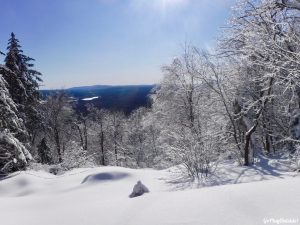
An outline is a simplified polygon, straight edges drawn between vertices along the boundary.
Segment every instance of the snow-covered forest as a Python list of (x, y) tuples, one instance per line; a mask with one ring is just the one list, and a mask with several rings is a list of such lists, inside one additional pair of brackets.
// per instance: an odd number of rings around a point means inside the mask
[(42, 84), (41, 73), (34, 70), (33, 59), (23, 53), (20, 42), (13, 33), (11, 35), (1, 68), (1, 172), (6, 173), (24, 169), (32, 162), (58, 166), (65, 170), (86, 165), (113, 165), (134, 168), (152, 167), (159, 168), (182, 164), (189, 176), (199, 179), (203, 176), (209, 176), (213, 166), (223, 158), (231, 158), (243, 165), (250, 166), (259, 154), (272, 155), (278, 152), (287, 152), (291, 158), (291, 163), (297, 166), (298, 144), (300, 124), (299, 51), (300, 38), (299, 23), (300, 4), (297, 0), (283, 1), (267, 0), (269, 1), (241, 1), (234, 9), (232, 18), (220, 36), (218, 44), (213, 52), (206, 52), (194, 46), (186, 45), (183, 53), (163, 68), (164, 78), (152, 92), (152, 108), (141, 108), (133, 112), (128, 116), (119, 111), (110, 111), (87, 104), (87, 113), (74, 112), (71, 99), (62, 91), (42, 101), (38, 86)]
[[(63, 90), (44, 99), (38, 90), (42, 82), (42, 74), (34, 69), (33, 60), (22, 51), (21, 42), (12, 32), (6, 51), (1, 50), (1, 57), (4, 61), (0, 68), (0, 174), (7, 176), (18, 171), (27, 171), (40, 169), (53, 174), (41, 175), (46, 179), (50, 176), (69, 174), (73, 171), (81, 171), (85, 168), (103, 167), (106, 172), (111, 168), (123, 167), (111, 179), (119, 180), (125, 172), (137, 178), (151, 182), (149, 177), (157, 177), (158, 170), (167, 171), (186, 177), (188, 181), (206, 186), (234, 183), (235, 178), (226, 177), (226, 173), (231, 169), (242, 176), (244, 168), (249, 168), (248, 178), (245, 182), (256, 181), (255, 171), (271, 168), (269, 162), (273, 163), (268, 176), (282, 176), (277, 170), (281, 170), (283, 164), (288, 177), (296, 176), (300, 169), (300, 0), (241, 0), (234, 6), (231, 18), (226, 27), (221, 29), (217, 44), (213, 50), (207, 51), (189, 44), (185, 45), (182, 53), (169, 64), (162, 67), (163, 78), (150, 95), (151, 107), (138, 109), (128, 115), (121, 111), (109, 110), (93, 106), (87, 102), (85, 112), (75, 111), (74, 103)], [(299, 185), (299, 181), (284, 180), (267, 187), (257, 186), (263, 195), (270, 201), (278, 184), (279, 192), (284, 192), (289, 185)], [(236, 224), (257, 224), (258, 214), (254, 213), (254, 220), (243, 214)], [(250, 198), (256, 199), (255, 184), (239, 191), (248, 191)], [(271, 210), (276, 210), (270, 203), (263, 206), (255, 201), (267, 213)], [(299, 216), (292, 210), (281, 212), (287, 216)], [(177, 224), (198, 224), (199, 220), (189, 222), (181, 220)], [(219, 193), (217, 188), (207, 194), (212, 198)], [(157, 203), (161, 211), (154, 207), (158, 214), (165, 210), (163, 204)], [(197, 195), (194, 190), (187, 193), (187, 199)], [(175, 194), (164, 199), (170, 204)], [(190, 219), (189, 214), (181, 211), (183, 218)], [(148, 178), (144, 168), (152, 168)], [(153, 183), (154, 190), (159, 189), (161, 184)], [(201, 203), (205, 207), (210, 204), (208, 199)], [(211, 219), (206, 224), (216, 224), (216, 220)], [(160, 224), (152, 217), (153, 222), (143, 224)], [(138, 224), (138, 220), (131, 223), (129, 219), (125, 224)], [(237, 189), (232, 196), (238, 198)], [(296, 207), (296, 203), (292, 202), (290, 208)], [(109, 218), (104, 219), (104, 224), (108, 224)], [(182, 201), (188, 202), (182, 193)], [(191, 206), (189, 212), (196, 214)], [(235, 208), (226, 208), (228, 213)], [(175, 224), (167, 221), (161, 224)], [(149, 196), (143, 204), (148, 204)], [(123, 224), (115, 221), (110, 224)], [(4, 179), (1, 183), (11, 181)], [(219, 188), (220, 194), (225, 191)], [(132, 179), (132, 187), (136, 180)], [(300, 193), (293, 189), (292, 193)], [(203, 201), (204, 195), (198, 200)], [(223, 173), (218, 170), (221, 166)], [(223, 217), (229, 214), (223, 213)]]

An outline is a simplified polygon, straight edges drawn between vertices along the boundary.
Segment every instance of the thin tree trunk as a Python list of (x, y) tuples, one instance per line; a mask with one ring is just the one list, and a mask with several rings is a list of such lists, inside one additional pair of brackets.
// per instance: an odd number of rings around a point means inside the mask
[(88, 147), (88, 141), (87, 126), (86, 121), (85, 119), (83, 123), (84, 127), (83, 133), (84, 137), (84, 144), (83, 149), (86, 151)]
[(118, 165), (118, 155), (117, 144), (117, 140), (116, 142), (117, 136), (115, 132), (114, 137), (114, 147), (115, 159), (117, 167)]
[(54, 134), (56, 146), (58, 156), (59, 162), (60, 164), (62, 161), (61, 150), (60, 146), (60, 142), (59, 133), (56, 127), (54, 130)]
[(267, 135), (266, 133), (265, 138), (266, 143), (265, 146), (266, 150), (268, 154), (271, 154), (271, 147), (269, 137), (268, 133)]
[(80, 139), (80, 143), (83, 149), (84, 149), (84, 144), (82, 132), (79, 126), (79, 125), (76, 124), (75, 126), (77, 127)]
[(100, 136), (100, 140), (101, 154), (101, 164), (104, 165), (105, 165), (105, 161), (104, 146), (104, 133), (102, 130)]

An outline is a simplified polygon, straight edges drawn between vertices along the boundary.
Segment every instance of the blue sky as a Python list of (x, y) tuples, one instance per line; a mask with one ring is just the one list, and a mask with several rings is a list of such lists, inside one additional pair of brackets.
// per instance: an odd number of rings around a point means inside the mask
[(230, 15), (230, 7), (234, 4), (235, 0), (0, 0), (0, 50), (5, 51), (7, 41), (12, 30), (21, 42), (24, 53), (36, 59), (36, 68), (43, 73), (44, 88), (56, 88), (100, 84), (150, 84), (157, 83), (162, 79), (161, 66), (170, 63), (173, 57), (181, 53), (185, 42), (191, 43), (200, 48), (211, 48), (220, 32), (220, 27), (225, 25)]

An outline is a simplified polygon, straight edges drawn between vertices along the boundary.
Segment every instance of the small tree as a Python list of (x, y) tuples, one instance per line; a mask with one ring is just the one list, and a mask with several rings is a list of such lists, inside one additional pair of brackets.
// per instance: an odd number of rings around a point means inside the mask
[(99, 109), (92, 105), (88, 105), (88, 113), (89, 111), (88, 119), (90, 120), (91, 126), (90, 125), (92, 136), (92, 140), (94, 140), (94, 143), (95, 147), (91, 150), (95, 153), (95, 157), (97, 158), (100, 165), (106, 165), (109, 163), (108, 156), (108, 151), (107, 147), (108, 143), (108, 137), (109, 133), (108, 131), (109, 123), (108, 119), (109, 113), (110, 112), (104, 109)]
[(41, 141), (39, 145), (37, 146), (39, 158), (40, 158), (40, 162), (43, 164), (51, 164), (53, 162), (51, 154), (51, 150), (50, 149), (47, 145), (47, 142), (45, 136)]
[(220, 138), (218, 133), (221, 131), (220, 117), (217, 113), (218, 109), (218, 101), (216, 101), (212, 92), (208, 87), (198, 76), (192, 69), (192, 61), (190, 57), (193, 57), (188, 50), (182, 56), (175, 59), (171, 65), (164, 67), (165, 76), (154, 96), (153, 110), (157, 119), (162, 126), (160, 142), (165, 150), (166, 154), (172, 161), (176, 165), (183, 165), (188, 175), (194, 178), (201, 179), (204, 175), (208, 176), (212, 164), (217, 160), (220, 153), (220, 145), (216, 144)]
[(52, 96), (49, 96), (43, 104), (42, 109), (43, 118), (45, 119), (44, 124), (47, 133), (51, 142), (56, 150), (59, 164), (63, 161), (62, 156), (66, 145), (70, 140), (70, 139), (74, 117), (72, 108), (70, 106), (66, 93), (62, 91)]
[(124, 136), (124, 128), (125, 116), (123, 112), (113, 110), (109, 112), (107, 120), (108, 120), (108, 141), (109, 145), (108, 147), (110, 150), (110, 160), (114, 165), (119, 166), (121, 165), (121, 161), (125, 160), (123, 156), (124, 154), (123, 140)]
[(62, 156), (62, 164), (61, 164), (64, 169), (68, 170), (85, 166), (92, 166), (93, 164), (93, 157), (90, 156), (86, 153), (88, 152), (84, 150), (81, 145), (74, 141), (70, 141), (72, 142), (69, 142)]
[(143, 123), (143, 118), (145, 114), (146, 110), (145, 108), (140, 108), (131, 113), (131, 114), (127, 120), (126, 119), (125, 130), (125, 143), (126, 152), (125, 157), (129, 158), (127, 160), (133, 161), (136, 165), (138, 167), (143, 167), (146, 161), (146, 153), (147, 149), (146, 142), (146, 132)]

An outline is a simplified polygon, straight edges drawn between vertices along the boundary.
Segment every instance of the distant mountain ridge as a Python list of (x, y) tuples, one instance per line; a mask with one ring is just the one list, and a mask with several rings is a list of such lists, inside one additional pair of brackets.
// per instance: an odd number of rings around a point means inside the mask
[[(85, 110), (85, 106), (87, 103), (91, 103), (100, 108), (119, 110), (123, 111), (127, 114), (140, 107), (145, 107), (150, 105), (150, 101), (149, 96), (156, 85), (116, 85), (118, 86), (110, 85), (94, 85), (92, 86), (87, 86), (75, 87), (69, 88), (64, 90), (69, 96), (75, 98), (77, 102), (76, 106), (78, 110)], [(42, 95), (46, 97), (60, 90), (41, 90)]]

